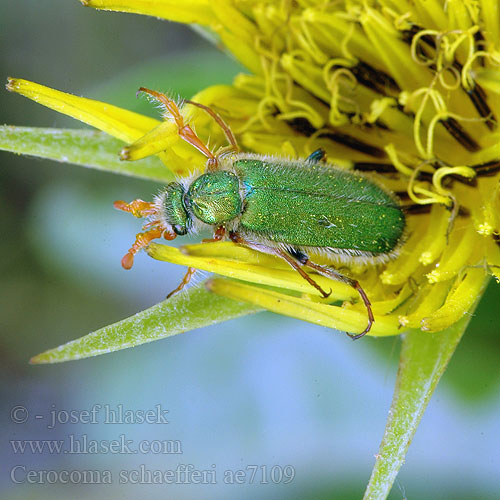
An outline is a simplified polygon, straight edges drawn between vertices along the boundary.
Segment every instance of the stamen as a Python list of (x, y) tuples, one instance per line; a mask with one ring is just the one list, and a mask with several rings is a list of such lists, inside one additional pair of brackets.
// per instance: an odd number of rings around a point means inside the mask
[(455, 140), (461, 144), (464, 148), (471, 152), (477, 152), (480, 148), (479, 144), (470, 136), (455, 118), (449, 117), (446, 119), (440, 120), (440, 122)]
[[(343, 133), (331, 131), (317, 133), (316, 138), (326, 138), (352, 149), (377, 158), (384, 158), (387, 156), (384, 150), (372, 145), (363, 142), (356, 138)], [(309, 121), (303, 118), (295, 118), (286, 122), (292, 127), (291, 128), (308, 137), (317, 132), (317, 129), (311, 125)]]
[(486, 95), (484, 91), (480, 85), (476, 83), (473, 89), (466, 91), (469, 97), (474, 106), (481, 117), (485, 118), (485, 123), (487, 127), (491, 130), (495, 129), (497, 125), (497, 121), (493, 113), (486, 100)]

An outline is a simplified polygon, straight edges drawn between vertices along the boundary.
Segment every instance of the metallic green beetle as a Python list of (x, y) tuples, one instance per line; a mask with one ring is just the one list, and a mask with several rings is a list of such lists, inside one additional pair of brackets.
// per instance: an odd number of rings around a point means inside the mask
[[(177, 124), (180, 136), (207, 156), (207, 171), (196, 178), (168, 184), (151, 204), (138, 199), (130, 203), (115, 201), (115, 207), (141, 217), (149, 217), (148, 231), (137, 235), (136, 242), (122, 260), (123, 268), (132, 268), (134, 254), (155, 238), (173, 239), (179, 235), (191, 234), (208, 227), (215, 229), (213, 241), (226, 237), (238, 244), (282, 258), (325, 297), (329, 296), (301, 266), (310, 268), (327, 277), (347, 283), (358, 291), (367, 309), (368, 325), (362, 333), (350, 337), (357, 339), (369, 331), (374, 320), (369, 299), (357, 281), (341, 274), (331, 267), (316, 264), (308, 258), (310, 254), (324, 255), (342, 263), (383, 263), (396, 256), (404, 240), (405, 228), (404, 212), (395, 195), (361, 174), (346, 171), (325, 163), (323, 150), (317, 150), (306, 159), (294, 160), (238, 152), (238, 146), (230, 129), (214, 111), (198, 103), (186, 101), (207, 111), (223, 129), (231, 145), (218, 155), (213, 154), (184, 122), (177, 105), (164, 94), (141, 88), (164, 105)], [(169, 296), (178, 291), (188, 282), (195, 269), (190, 268), (180, 285)]]

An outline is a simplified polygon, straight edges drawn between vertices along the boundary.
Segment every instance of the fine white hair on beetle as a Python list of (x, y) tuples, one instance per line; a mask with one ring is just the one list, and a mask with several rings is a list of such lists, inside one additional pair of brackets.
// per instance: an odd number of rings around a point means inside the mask
[[(138, 90), (136, 93), (136, 97), (144, 97), (155, 106), (155, 108), (159, 109), (161, 115), (164, 119), (169, 121), (173, 121), (173, 117), (164, 104), (155, 97), (147, 92), (143, 90)], [(174, 92), (160, 92), (173, 102), (177, 107), (182, 115), (184, 116), (185, 104), (185, 100), (178, 94), (174, 95)]]

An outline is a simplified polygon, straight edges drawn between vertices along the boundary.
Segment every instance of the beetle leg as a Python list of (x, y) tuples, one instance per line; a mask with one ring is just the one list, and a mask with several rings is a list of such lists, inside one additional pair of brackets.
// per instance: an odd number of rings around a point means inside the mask
[(306, 159), (307, 162), (313, 163), (317, 163), (324, 160), (326, 156), (326, 152), (321, 148), (319, 148), (309, 155)]
[[(183, 289), (190, 281), (192, 277), (198, 269), (191, 267), (189, 267), (184, 277), (178, 287), (168, 294), (166, 298), (169, 298)], [(202, 242), (205, 243), (219, 241), (223, 238), (225, 234), (225, 230), (224, 226), (219, 226), (214, 233), (213, 238), (207, 239), (203, 239)]]
[(302, 269), (296, 259), (283, 250), (277, 249), (275, 254), (284, 260), (295, 270), (299, 273), (302, 278), (303, 278), (323, 295), (324, 299), (331, 295), (331, 290), (327, 294), (322, 288), (316, 281)]
[(219, 114), (209, 107), (200, 103), (189, 100), (185, 100), (186, 103), (193, 105), (202, 109), (208, 113), (216, 122), (220, 126), (224, 132), (228, 141), (231, 145), (231, 149), (235, 151), (239, 151), (239, 147), (237, 143), (234, 135), (230, 128), (224, 121)]
[(300, 266), (301, 263), (299, 259), (278, 248), (271, 247), (260, 244), (249, 242), (235, 232), (231, 232), (228, 237), (234, 242), (267, 254), (274, 255), (283, 259), (295, 270), (310, 284), (315, 288), (326, 298), (332, 293), (330, 292), (325, 292), (318, 283), (315, 282)]
[(211, 238), (204, 239), (203, 238), (202, 243), (207, 243), (219, 241), (224, 237), (226, 231), (224, 226), (219, 226), (215, 231), (213, 237)]
[(304, 265), (316, 271), (320, 274), (334, 280), (344, 282), (357, 290), (366, 308), (368, 316), (368, 324), (364, 331), (359, 334), (354, 335), (346, 332), (348, 336), (355, 340), (360, 338), (366, 334), (371, 328), (374, 321), (374, 317), (369, 299), (357, 280), (347, 277), (336, 271), (331, 267), (319, 265), (311, 261), (306, 254), (298, 250), (292, 250), (288, 253), (280, 249), (275, 248), (256, 243), (249, 242), (235, 232), (230, 232), (229, 237), (233, 242), (243, 245), (261, 252), (277, 256), (285, 260), (293, 268), (309, 283), (315, 288), (320, 291), (325, 298), (329, 296), (331, 292), (327, 294), (299, 265)]
[(144, 92), (150, 95), (166, 107), (166, 109), (172, 116), (178, 128), (178, 133), (180, 137), (200, 151), (203, 155), (207, 157), (210, 165), (217, 166), (217, 158), (208, 148), (196, 134), (189, 125), (184, 123), (184, 119), (176, 103), (164, 94), (159, 92), (142, 87), (140, 87), (139, 92)]
[(335, 280), (343, 282), (357, 290), (366, 308), (368, 316), (368, 324), (364, 331), (359, 334), (354, 335), (346, 332), (353, 340), (359, 339), (363, 336), (370, 330), (374, 320), (371, 304), (365, 292), (357, 280), (345, 276), (330, 267), (316, 264), (308, 259), (304, 263), (304, 265), (317, 271), (318, 273)]
[(168, 299), (183, 289), (190, 281), (192, 277), (195, 273), (197, 268), (189, 267), (187, 271), (180, 284), (172, 291), (168, 294), (166, 298)]

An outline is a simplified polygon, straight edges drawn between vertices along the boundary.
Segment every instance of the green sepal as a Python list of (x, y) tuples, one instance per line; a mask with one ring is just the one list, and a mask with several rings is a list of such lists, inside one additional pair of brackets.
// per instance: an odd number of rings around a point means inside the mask
[(140, 345), (149, 342), (169, 337), (174, 335), (260, 311), (258, 307), (228, 299), (211, 293), (203, 286), (196, 286), (137, 314), (55, 348), (46, 351), (33, 357), (30, 362), (34, 364), (56, 363), (90, 357)]
[(18, 127), (5, 125), (0, 127), (0, 149), (19, 154), (23, 154), (107, 171), (113, 173), (135, 177), (163, 183), (170, 182), (173, 178), (172, 173), (165, 166), (158, 157), (152, 156), (132, 163), (121, 161), (118, 154), (125, 143), (103, 132), (81, 129), (62, 129), (23, 127)]

